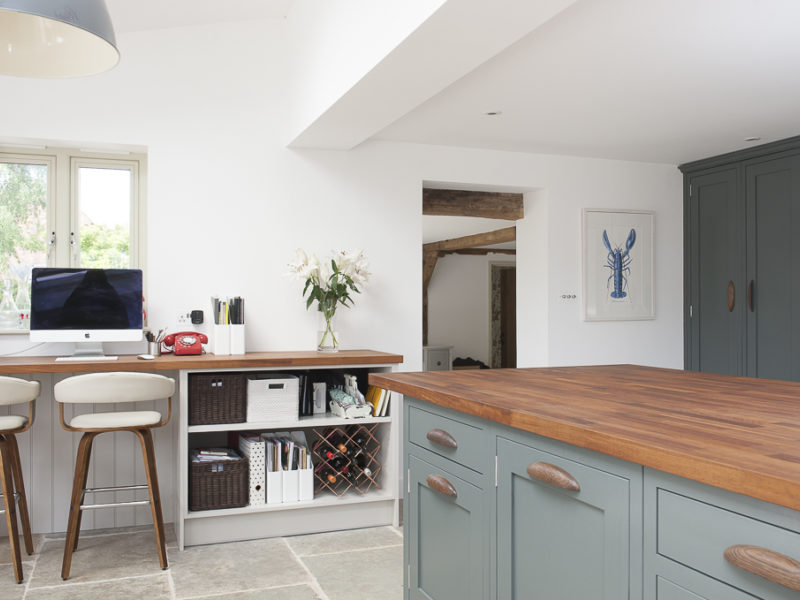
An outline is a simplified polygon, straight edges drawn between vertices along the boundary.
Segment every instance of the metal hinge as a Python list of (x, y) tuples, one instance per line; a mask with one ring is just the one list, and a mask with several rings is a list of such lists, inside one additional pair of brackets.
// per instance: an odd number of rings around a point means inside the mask
[(407, 493), (410, 494), (411, 492), (410, 472), (410, 467), (407, 471)]
[(409, 563), (407, 570), (407, 589), (410, 590), (411, 588), (411, 566)]
[(692, 194), (692, 186), (690, 183), (689, 188), (689, 195), (691, 198)]
[(693, 316), (693, 307), (690, 303), (689, 310), (689, 317), (692, 318)]
[(495, 486), (497, 489), (498, 485), (498, 457), (496, 454), (495, 459)]

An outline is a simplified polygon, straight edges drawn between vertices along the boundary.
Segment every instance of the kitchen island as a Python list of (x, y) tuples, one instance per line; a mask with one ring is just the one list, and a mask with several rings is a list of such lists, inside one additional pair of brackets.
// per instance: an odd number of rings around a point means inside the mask
[(625, 365), (614, 366), (371, 374), (372, 383), (404, 394), (406, 588), (407, 598), (590, 599), (707, 600), (784, 599), (800, 597), (800, 432), (800, 384)]

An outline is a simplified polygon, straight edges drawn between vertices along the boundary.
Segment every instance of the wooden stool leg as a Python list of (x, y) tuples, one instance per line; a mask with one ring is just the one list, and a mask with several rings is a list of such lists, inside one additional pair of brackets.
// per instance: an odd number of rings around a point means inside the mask
[(165, 544), (165, 537), (163, 520), (158, 483), (154, 448), (151, 429), (143, 429), (136, 432), (142, 444), (144, 462), (147, 475), (148, 484), (156, 544), (161, 568), (165, 570), (168, 566)]
[(72, 554), (77, 542), (78, 528), (80, 523), (81, 505), (90, 459), (92, 442), (97, 433), (85, 433), (80, 440), (76, 462), (70, 506), (66, 540), (62, 565), (62, 579), (68, 579), (71, 565)]
[[(88, 465), (94, 439), (100, 433), (93, 433), (89, 440), (88, 438), (86, 452), (87, 457), (86, 467), (83, 471), (83, 474), (80, 486), (82, 492), (86, 487), (89, 471)], [(79, 511), (77, 515), (77, 520), (75, 524), (75, 531), (73, 548), (73, 552), (77, 549), (79, 541), (83, 511)]]
[(3, 494), (6, 519), (11, 550), (14, 575), (17, 582), (21, 583), (23, 579), (22, 567), (16, 511), (10, 454), (7, 436), (0, 436), (0, 490)]
[(7, 440), (10, 453), (10, 459), (14, 484), (16, 491), (19, 495), (18, 506), (18, 510), (27, 554), (32, 555), (34, 550), (28, 508), (28, 504), (25, 490), (17, 441), (15, 435), (8, 435)]

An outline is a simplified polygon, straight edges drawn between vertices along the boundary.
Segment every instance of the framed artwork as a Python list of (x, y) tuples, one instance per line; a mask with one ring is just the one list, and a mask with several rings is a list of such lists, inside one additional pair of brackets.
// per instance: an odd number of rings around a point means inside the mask
[(649, 211), (583, 209), (582, 229), (583, 318), (587, 321), (630, 320), (655, 319), (654, 293), (653, 252), (654, 213)]

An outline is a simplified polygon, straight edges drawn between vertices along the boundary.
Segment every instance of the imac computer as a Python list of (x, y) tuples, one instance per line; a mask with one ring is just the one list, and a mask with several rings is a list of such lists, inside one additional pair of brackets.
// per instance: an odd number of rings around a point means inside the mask
[(69, 359), (78, 360), (95, 358), (112, 360), (117, 357), (104, 357), (102, 342), (140, 341), (143, 337), (142, 288), (142, 271), (137, 269), (40, 268), (33, 268), (31, 286), (30, 338), (32, 342), (75, 342), (75, 353)]

